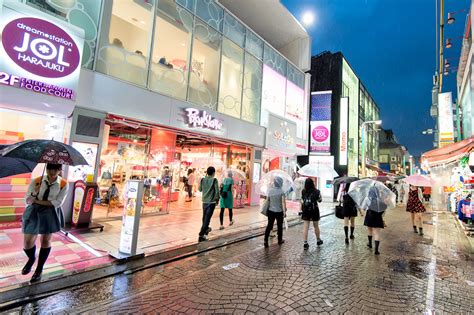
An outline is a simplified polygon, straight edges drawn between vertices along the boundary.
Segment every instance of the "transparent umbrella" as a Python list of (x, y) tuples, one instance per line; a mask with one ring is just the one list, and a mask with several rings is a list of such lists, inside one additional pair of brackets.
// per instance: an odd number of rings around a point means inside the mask
[(335, 177), (339, 176), (335, 170), (331, 167), (327, 165), (318, 163), (316, 164), (308, 164), (302, 167), (298, 172), (300, 175), (310, 177), (322, 177), (324, 176)]
[(258, 183), (257, 182), (256, 189), (261, 195), (270, 196), (274, 194), (278, 194), (282, 192), (287, 193), (292, 189), (294, 189), (294, 183), (290, 175), (289, 175), (283, 171), (279, 170), (273, 170), (264, 175)]
[(406, 182), (409, 184), (414, 186), (425, 187), (432, 187), (434, 184), (433, 180), (428, 176), (422, 175), (411, 175), (407, 177), (402, 180)]
[(229, 173), (233, 174), (231, 176), (235, 183), (236, 182), (237, 183), (243, 180), (246, 180), (246, 174), (242, 171), (235, 168), (226, 168), (228, 169), (224, 169), (221, 175), (220, 182), (222, 182), (225, 178), (229, 177)]
[(388, 209), (395, 208), (396, 206), (396, 195), (382, 183), (371, 179), (363, 179), (358, 181), (352, 182), (348, 193), (359, 207), (365, 210), (372, 210), (378, 212), (382, 212)]

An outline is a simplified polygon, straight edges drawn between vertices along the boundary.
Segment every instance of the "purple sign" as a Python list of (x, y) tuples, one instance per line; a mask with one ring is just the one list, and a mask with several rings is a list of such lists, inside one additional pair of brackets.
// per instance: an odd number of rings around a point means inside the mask
[(8, 55), (18, 66), (31, 73), (42, 77), (53, 78), (60, 78), (71, 74), (80, 66), (80, 52), (78, 47), (70, 35), (53, 23), (41, 19), (30, 17), (14, 19), (4, 27), (2, 37), (2, 43), (5, 50)]

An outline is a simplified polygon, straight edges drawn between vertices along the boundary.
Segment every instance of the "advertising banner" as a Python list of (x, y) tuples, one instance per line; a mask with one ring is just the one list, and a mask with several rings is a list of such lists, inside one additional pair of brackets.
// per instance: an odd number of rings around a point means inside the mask
[(326, 154), (330, 153), (330, 141), (331, 119), (331, 109), (332, 91), (321, 91), (319, 92), (312, 92), (311, 97), (310, 142), (310, 154)]
[(275, 150), (279, 152), (284, 152), (288, 154), (292, 154), (296, 153), (296, 124), (293, 122), (279, 117), (275, 115), (270, 114), (269, 119), (266, 137), (266, 148), (269, 149)]
[(262, 96), (261, 105), (262, 111), (261, 124), (266, 127), (268, 126), (268, 113), (272, 113), (284, 117), (285, 113), (285, 106), (286, 82), (286, 78), (277, 72), (267, 65), (264, 64), (263, 67), (262, 90)]
[(1, 34), (0, 49), (0, 84), (2, 84), (69, 100), (75, 100), (81, 65), (81, 57), (84, 41), (84, 34), (83, 30), (63, 22), (20, 3), (10, 3), (1, 9), (0, 30)]
[(295, 122), (297, 126), (297, 137), (303, 138), (304, 132), (303, 127), (304, 129), (303, 123), (305, 118), (304, 111), (305, 108), (304, 103), (304, 90), (296, 85), (292, 81), (287, 80), (286, 101), (286, 107), (285, 118), (286, 118)]
[(330, 135), (331, 121), (314, 121), (309, 125), (311, 125), (310, 138), (311, 136), (310, 145), (310, 152), (315, 153), (330, 153)]
[(93, 183), (85, 183), (81, 180), (74, 182), (73, 216), (72, 219), (72, 225), (78, 227), (87, 226), (91, 223), (93, 206), (94, 206), (94, 197), (96, 196), (98, 188), (97, 184)]
[(339, 165), (347, 165), (348, 157), (348, 122), (349, 100), (346, 96), (345, 98), (341, 98), (340, 105), (340, 120), (339, 127), (340, 125), (339, 132)]
[(127, 255), (137, 255), (137, 247), (139, 223), (142, 205), (143, 191), (143, 182), (136, 180), (128, 180), (124, 190), (124, 204), (122, 222), (122, 226), (119, 247), (119, 253)]
[(440, 145), (448, 144), (454, 142), (454, 132), (453, 115), (452, 92), (447, 92), (438, 94), (439, 114), (438, 118), (439, 134), (439, 141)]

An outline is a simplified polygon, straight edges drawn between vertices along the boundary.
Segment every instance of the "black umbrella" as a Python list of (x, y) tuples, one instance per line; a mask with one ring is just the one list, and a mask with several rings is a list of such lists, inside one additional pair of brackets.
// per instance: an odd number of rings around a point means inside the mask
[(344, 176), (345, 177), (341, 177), (334, 179), (333, 184), (334, 185), (338, 185), (342, 183), (350, 183), (358, 180), (360, 179), (356, 177), (352, 177)]
[(0, 156), (0, 178), (2, 178), (19, 174), (31, 173), (38, 163), (22, 159)]
[(85, 159), (76, 149), (69, 145), (53, 140), (28, 140), (8, 146), (1, 151), (3, 157), (22, 159), (38, 163), (44, 163), (68, 165), (89, 165)]

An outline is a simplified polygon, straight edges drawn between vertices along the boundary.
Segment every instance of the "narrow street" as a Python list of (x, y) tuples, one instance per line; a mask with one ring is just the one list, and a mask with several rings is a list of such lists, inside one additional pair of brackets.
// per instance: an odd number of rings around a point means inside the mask
[(344, 242), (342, 223), (332, 215), (322, 218), (321, 225), (323, 245), (318, 248), (312, 234), (308, 251), (303, 250), (301, 238), (301, 225), (291, 226), (284, 236), (286, 243), (279, 247), (275, 239), (268, 249), (264, 249), (262, 236), (157, 267), (130, 274), (107, 278), (69, 289), (7, 312), (7, 314), (38, 313), (109, 313), (114, 314), (137, 313), (308, 313), (411, 313), (421, 313), (432, 311), (438, 313), (467, 314), (474, 309), (474, 270), (472, 242), (464, 235), (451, 215), (442, 211), (425, 215), (425, 236), (420, 236), (412, 231), (408, 214), (400, 207), (388, 212), (385, 218), (388, 226), (382, 233), (381, 256), (376, 256), (366, 246), (366, 230), (362, 226), (362, 217), (357, 218), (356, 238), (347, 247)]

